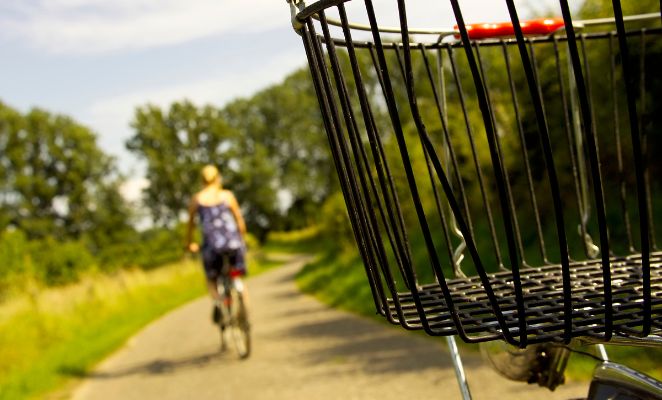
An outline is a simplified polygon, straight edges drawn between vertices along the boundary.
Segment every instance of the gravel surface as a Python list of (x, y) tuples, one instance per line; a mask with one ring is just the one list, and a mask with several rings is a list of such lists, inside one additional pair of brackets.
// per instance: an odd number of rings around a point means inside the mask
[[(151, 324), (127, 342), (123, 348), (98, 366), (74, 392), (73, 399), (221, 399), (412, 399), (460, 399), (451, 362), (442, 339), (427, 338), (398, 328), (329, 308), (295, 289), (294, 276), (303, 264), (304, 259), (292, 259), (282, 267), (246, 281), (250, 289), (253, 353), (248, 360), (239, 360), (233, 350), (220, 354), (218, 332), (210, 321), (211, 301), (204, 297), (178, 309)], [(474, 399), (565, 399), (583, 397), (587, 392), (587, 384), (567, 384), (552, 392), (534, 386), (503, 380), (485, 364), (476, 353), (468, 353), (463, 358)]]

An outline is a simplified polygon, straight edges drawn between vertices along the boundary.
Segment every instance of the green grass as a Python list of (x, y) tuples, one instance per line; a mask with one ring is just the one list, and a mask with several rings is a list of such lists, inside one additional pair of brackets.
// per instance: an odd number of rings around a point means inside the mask
[(320, 239), (320, 229), (317, 225), (308, 228), (300, 230), (288, 232), (271, 232), (268, 236), (266, 242), (260, 249), (265, 253), (288, 253), (311, 254), (323, 251), (326, 247), (324, 241)]
[(305, 266), (299, 273), (296, 278), (297, 285), (303, 292), (311, 294), (328, 305), (364, 315), (375, 316), (376, 312), (371, 292), (360, 257), (355, 252), (328, 252)]
[[(18, 399), (43, 397), (84, 376), (101, 360), (118, 348), (131, 336), (151, 321), (182, 304), (205, 294), (202, 270), (197, 260), (189, 260), (148, 271), (122, 271), (112, 276), (96, 275), (87, 277), (79, 283), (65, 287), (38, 290), (33, 288), (30, 295), (19, 296), (0, 304), (0, 399)], [(262, 252), (254, 252), (249, 257), (249, 274), (253, 276), (282, 264)]]
[[(662, 380), (662, 349), (628, 347), (620, 346), (606, 346), (608, 355), (611, 361), (616, 362), (645, 373), (659, 380)], [(568, 365), (567, 373), (572, 379), (583, 380), (589, 380), (597, 362), (588, 357), (582, 356), (577, 354), (573, 354)], [(585, 347), (580, 350), (590, 351), (590, 348)]]

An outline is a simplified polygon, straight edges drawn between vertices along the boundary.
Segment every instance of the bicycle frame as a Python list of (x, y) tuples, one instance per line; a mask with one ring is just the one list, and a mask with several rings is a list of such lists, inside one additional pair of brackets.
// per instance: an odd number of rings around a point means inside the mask
[(230, 309), (232, 300), (231, 293), (234, 290), (240, 293), (243, 291), (243, 282), (240, 277), (239, 273), (232, 270), (228, 267), (224, 267), (217, 280), (217, 288), (221, 297), (223, 307), (220, 308), (222, 314), (223, 322), (226, 323), (231, 320)]
[[(221, 313), (221, 319), (220, 324), (222, 345), (225, 345), (225, 332), (228, 328), (241, 359), (246, 359), (250, 354), (250, 341), (249, 324), (243, 296), (244, 290), (243, 282), (241, 278), (241, 272), (232, 268), (226, 263), (223, 267), (217, 281), (217, 286), (221, 299), (220, 309)], [(234, 304), (235, 300), (238, 304)]]

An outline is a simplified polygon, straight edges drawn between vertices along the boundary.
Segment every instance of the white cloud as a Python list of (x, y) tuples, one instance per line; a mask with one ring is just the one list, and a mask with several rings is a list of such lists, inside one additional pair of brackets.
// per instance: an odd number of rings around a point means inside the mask
[(187, 99), (199, 104), (210, 103), (220, 105), (235, 97), (249, 95), (262, 88), (274, 83), (296, 68), (302, 66), (305, 61), (305, 54), (283, 54), (257, 65), (246, 68), (239, 68), (222, 76), (213, 77), (187, 82), (130, 92), (117, 96), (104, 99), (91, 105), (89, 110), (91, 116), (103, 119), (117, 119), (122, 116), (129, 116), (136, 106), (148, 103), (163, 107), (167, 106), (177, 100)]
[(130, 91), (117, 96), (105, 98), (93, 103), (79, 114), (79, 118), (86, 124), (93, 127), (99, 135), (99, 142), (103, 148), (120, 157), (119, 162), (123, 168), (131, 168), (135, 162), (124, 150), (124, 143), (131, 134), (129, 125), (136, 107), (150, 103), (164, 108), (176, 101), (186, 99), (198, 105), (210, 103), (219, 106), (238, 96), (248, 96), (260, 89), (277, 82), (296, 68), (305, 64), (305, 56), (301, 50), (295, 53), (284, 53), (276, 57), (236, 69), (221, 76), (213, 76), (197, 80)]
[(284, 1), (262, 0), (116, 0), (112, 1), (98, 0), (38, 0), (32, 4), (14, 0), (0, 6), (0, 35), (27, 41), (38, 48), (55, 53), (96, 53), (176, 44), (203, 37), (235, 31), (248, 32), (257, 32), (279, 26), (284, 26), (289, 23), (288, 8)]
[[(183, 43), (194, 39), (231, 32), (258, 32), (289, 24), (289, 8), (284, 0), (98, 0), (36, 0), (29, 2), (22, 0), (4, 0), (4, 4), (0, 5), (0, 35), (26, 41), (35, 47), (54, 53), (67, 53), (84, 54), (137, 49)], [(453, 27), (454, 17), (448, 2), (431, 2), (409, 1), (406, 6), (411, 26), (430, 28)], [(509, 20), (505, 3), (491, 0), (463, 0), (461, 5), (466, 21), (484, 21)], [(397, 7), (392, 0), (375, 0), (375, 5), (381, 25), (397, 25)], [(347, 2), (350, 16), (356, 15), (352, 10), (365, 9), (361, 1)], [(524, 15), (528, 9), (527, 5), (518, 6)], [(550, 5), (555, 0), (543, 0), (544, 4)]]
[[(455, 16), (449, 1), (429, 1), (411, 0), (406, 2), (406, 9), (409, 28), (441, 29), (445, 28), (452, 29), (455, 24)], [(486, 0), (460, 0), (460, 7), (465, 23), (510, 21), (507, 4), (503, 1)], [(387, 26), (399, 26), (399, 16), (397, 4), (394, 0), (373, 0), (377, 19), (380, 25)], [(350, 1), (345, 4), (349, 18), (355, 22), (367, 23), (368, 19), (366, 14), (364, 2), (360, 1)], [(532, 2), (525, 0), (515, 0), (516, 5), (520, 18), (526, 18), (530, 16), (533, 9)], [(534, 5), (540, 8), (546, 9), (558, 4), (558, 0), (541, 0)], [(334, 11), (330, 9), (329, 14), (336, 16)]]

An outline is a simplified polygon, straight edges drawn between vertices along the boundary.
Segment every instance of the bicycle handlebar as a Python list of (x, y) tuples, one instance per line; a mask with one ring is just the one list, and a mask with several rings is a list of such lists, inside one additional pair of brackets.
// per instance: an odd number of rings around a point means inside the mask
[[(509, 21), (508, 22), (467, 24), (466, 27), (470, 40), (483, 39), (511, 36), (515, 35), (513, 23)], [(543, 18), (520, 22), (523, 34), (528, 35), (549, 35), (564, 27), (564, 22), (562, 18)], [(459, 29), (456, 24), (453, 29)], [(459, 39), (459, 33), (454, 36)]]

